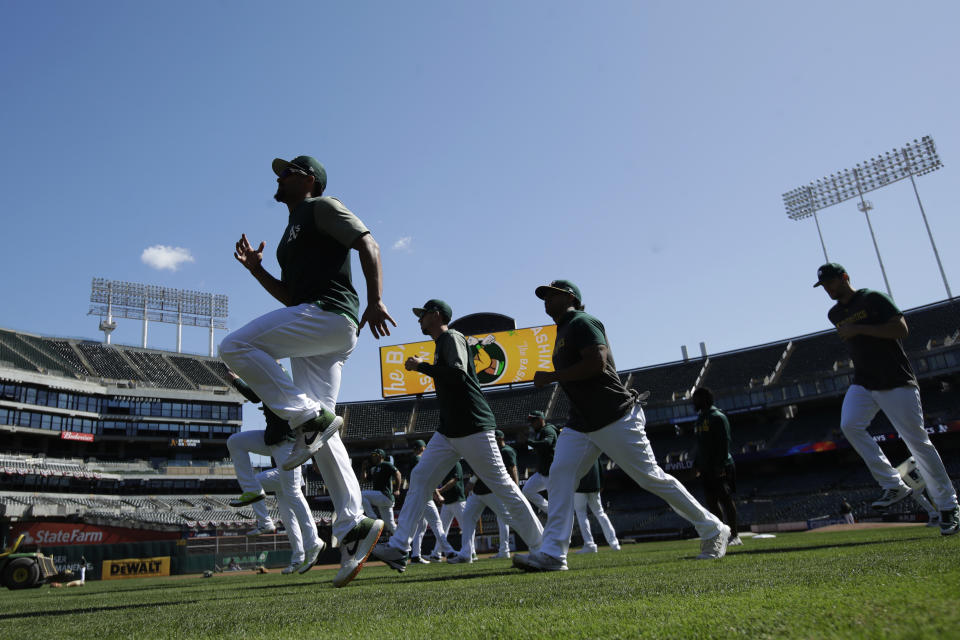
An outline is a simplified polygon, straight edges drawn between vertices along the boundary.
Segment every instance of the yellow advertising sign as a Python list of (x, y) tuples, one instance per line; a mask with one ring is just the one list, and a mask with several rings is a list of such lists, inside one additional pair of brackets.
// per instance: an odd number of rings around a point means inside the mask
[[(482, 386), (494, 386), (532, 381), (536, 371), (553, 371), (552, 356), (556, 335), (556, 324), (499, 332), (468, 336), (468, 347), (473, 354), (475, 371)], [(380, 347), (382, 388), (383, 398), (435, 392), (433, 379), (416, 371), (406, 371), (404, 364), (408, 357), (417, 356), (433, 363), (436, 344), (432, 340), (421, 342)]]
[(106, 580), (132, 578), (166, 576), (170, 576), (170, 556), (159, 557), (115, 560), (103, 560), (101, 579)]

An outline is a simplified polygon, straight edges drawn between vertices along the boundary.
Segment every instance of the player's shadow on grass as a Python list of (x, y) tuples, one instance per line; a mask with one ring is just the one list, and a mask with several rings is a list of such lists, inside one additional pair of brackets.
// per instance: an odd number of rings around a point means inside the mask
[[(847, 548), (868, 546), (907, 542), (914, 540), (924, 540), (929, 538), (926, 536), (916, 536), (907, 538), (898, 538), (894, 540), (855, 541), (830, 544), (790, 546), (767, 548), (751, 548), (745, 547), (729, 553), (729, 557), (745, 555), (757, 555), (776, 554), (788, 552), (798, 552), (840, 548)], [(686, 556), (693, 559), (696, 556)]]
[[(109, 606), (37, 611), (20, 613), (0, 614), (0, 621), (14, 619), (42, 618), (74, 615), (147, 608), (154, 608), (195, 604), (197, 600), (179, 600), (175, 601), (144, 603)], [(234, 598), (225, 597), (223, 598), (207, 598), (204, 602), (210, 602), (218, 600), (234, 600)]]

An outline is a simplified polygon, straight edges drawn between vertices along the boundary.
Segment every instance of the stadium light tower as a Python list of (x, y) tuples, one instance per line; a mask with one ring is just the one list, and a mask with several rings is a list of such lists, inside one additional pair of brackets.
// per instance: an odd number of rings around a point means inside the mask
[(214, 329), (226, 329), (225, 320), (228, 316), (228, 297), (223, 295), (126, 282), (93, 278), (89, 315), (99, 315), (102, 319), (99, 328), (105, 333), (105, 343), (110, 344), (110, 334), (116, 327), (113, 317), (143, 320), (142, 345), (146, 349), (149, 321), (177, 324), (177, 353), (182, 351), (182, 325), (209, 327), (209, 355), (214, 356)]
[(858, 209), (864, 213), (888, 292), (892, 295), (868, 211), (873, 208), (872, 204), (864, 199), (863, 194), (905, 179), (910, 179), (944, 284), (949, 299), (953, 298), (941, 260), (916, 185), (915, 176), (921, 176), (941, 168), (942, 164), (931, 136), (924, 136), (921, 140), (912, 142), (857, 165), (852, 169), (847, 169), (784, 193), (783, 198), (787, 215), (795, 221), (811, 216), (815, 219), (826, 262), (829, 260), (817, 216), (818, 211), (852, 198), (859, 197)]

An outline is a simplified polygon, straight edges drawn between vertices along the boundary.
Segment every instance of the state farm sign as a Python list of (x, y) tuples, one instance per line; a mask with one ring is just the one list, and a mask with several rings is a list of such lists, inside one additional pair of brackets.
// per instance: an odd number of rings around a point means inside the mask
[(107, 544), (178, 539), (181, 535), (177, 532), (156, 531), (92, 525), (81, 523), (36, 522), (15, 524), (11, 527), (14, 540), (21, 533), (25, 535), (23, 546), (53, 546), (76, 545)]

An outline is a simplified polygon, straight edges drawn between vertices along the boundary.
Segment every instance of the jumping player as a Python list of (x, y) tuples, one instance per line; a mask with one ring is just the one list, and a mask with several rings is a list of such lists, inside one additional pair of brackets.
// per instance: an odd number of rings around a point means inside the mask
[(412, 536), (422, 517), (425, 501), (448, 471), (462, 457), (501, 501), (510, 514), (510, 524), (532, 549), (539, 545), (543, 530), (530, 505), (508, 474), (494, 438), (495, 421), (493, 413), (482, 393), (465, 337), (460, 332), (447, 328), (452, 316), (450, 305), (434, 298), (412, 312), (418, 317), (423, 334), (432, 336), (436, 344), (435, 361), (432, 365), (417, 357), (408, 358), (405, 367), (433, 378), (440, 408), (440, 427), (429, 441), (420, 461), (411, 472), (410, 485), (396, 531), (388, 542), (377, 544), (372, 555), (400, 573), (405, 570)]
[[(279, 183), (274, 198), (288, 207), (288, 222), (276, 252), (282, 275), (277, 280), (262, 265), (265, 242), (254, 248), (243, 233), (236, 244), (234, 257), (284, 307), (263, 315), (228, 335), (220, 345), (220, 356), (274, 412), (298, 432), (295, 449), (282, 468), (295, 469), (312, 456), (330, 494), (336, 514), (333, 535), (341, 541), (342, 565), (333, 582), (339, 588), (353, 580), (382, 531), (383, 523), (363, 516), (360, 488), (348, 454), (338, 434), (343, 420), (334, 414), (343, 365), (355, 347), (360, 329), (368, 323), (374, 338), (389, 334), (388, 321), (396, 326), (382, 299), (382, 270), (379, 247), (364, 224), (336, 198), (322, 196), (326, 185), (326, 169), (312, 157), (300, 156), (291, 161), (276, 158), (271, 165)], [(358, 296), (351, 279), (351, 249), (358, 252), (367, 288), (367, 307), (361, 316)], [(285, 375), (277, 360), (290, 357), (292, 380)]]
[(960, 529), (960, 509), (954, 489), (940, 456), (925, 430), (918, 382), (900, 341), (909, 333), (905, 318), (888, 295), (868, 289), (853, 290), (845, 268), (838, 263), (826, 263), (818, 269), (816, 287), (821, 286), (836, 304), (829, 310), (828, 317), (849, 349), (854, 366), (854, 378), (845, 395), (841, 410), (841, 429), (849, 442), (865, 462), (871, 474), (884, 491), (872, 505), (875, 509), (884, 509), (908, 497), (912, 492), (867, 431), (877, 411), (883, 411), (910, 451), (934, 504), (940, 511), (940, 533), (945, 536), (956, 534)]
[(560, 434), (550, 472), (548, 490), (550, 506), (541, 548), (528, 554), (514, 554), (514, 566), (527, 571), (554, 571), (567, 569), (566, 559), (573, 525), (575, 489), (579, 480), (588, 470), (601, 453), (605, 453), (643, 488), (662, 498), (680, 515), (693, 524), (702, 539), (700, 559), (721, 558), (726, 552), (730, 529), (697, 502), (678, 480), (667, 474), (658, 466), (644, 429), (645, 420), (638, 394), (626, 388), (619, 378), (603, 325), (600, 321), (584, 312), (579, 289), (568, 280), (556, 280), (547, 285), (538, 287), (534, 293), (544, 301), (545, 312), (558, 324), (553, 358), (554, 372), (537, 371), (533, 382), (538, 389), (557, 381), (568, 396), (571, 404), (570, 421)]

